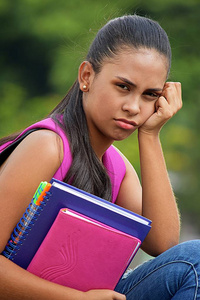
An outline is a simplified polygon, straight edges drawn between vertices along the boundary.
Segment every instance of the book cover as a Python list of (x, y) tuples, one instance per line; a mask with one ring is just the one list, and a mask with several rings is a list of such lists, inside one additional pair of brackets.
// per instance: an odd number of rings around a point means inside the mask
[(104, 224), (68, 209), (61, 209), (52, 226), (44, 240), (35, 255), (27, 269), (30, 272), (42, 278), (65, 286), (83, 291), (94, 289), (114, 289), (117, 283), (126, 269), (139, 248), (141, 243), (140, 240)]

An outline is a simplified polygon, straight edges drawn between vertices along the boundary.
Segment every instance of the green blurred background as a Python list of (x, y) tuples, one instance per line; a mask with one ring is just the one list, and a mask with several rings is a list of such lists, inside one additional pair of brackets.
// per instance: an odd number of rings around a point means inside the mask
[[(152, 18), (158, 21), (168, 33), (173, 52), (172, 68), (169, 80), (182, 82), (184, 107), (162, 130), (161, 138), (169, 173), (181, 213), (183, 226), (182, 235), (182, 240), (199, 236), (200, 226), (200, 202), (199, 198), (200, 190), (200, 174), (199, 170), (200, 154), (200, 141), (199, 137), (200, 121), (200, 56), (200, 0), (149, 0), (145, 1), (133, 0), (103, 0), (99, 1), (89, 0), (56, 0), (0, 0), (0, 89), (1, 93), (0, 102), (0, 137), (19, 130), (32, 123), (46, 116), (51, 110), (63, 97), (76, 78), (78, 66), (84, 58), (90, 43), (98, 29), (111, 18), (126, 14), (131, 14), (135, 13)], [(139, 172), (137, 137), (136, 135), (124, 141), (115, 143), (128, 158)]]

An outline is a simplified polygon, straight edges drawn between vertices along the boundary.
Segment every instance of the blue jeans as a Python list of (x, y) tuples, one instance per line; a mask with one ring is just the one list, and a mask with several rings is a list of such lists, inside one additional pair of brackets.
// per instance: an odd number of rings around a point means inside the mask
[(170, 299), (179, 300), (191, 300), (200, 299), (200, 290), (199, 286), (200, 274), (200, 240), (195, 240), (191, 241), (188, 241), (173, 247), (152, 260), (146, 262), (133, 270), (126, 272), (115, 288), (116, 291), (126, 295), (126, 300), (166, 300)]

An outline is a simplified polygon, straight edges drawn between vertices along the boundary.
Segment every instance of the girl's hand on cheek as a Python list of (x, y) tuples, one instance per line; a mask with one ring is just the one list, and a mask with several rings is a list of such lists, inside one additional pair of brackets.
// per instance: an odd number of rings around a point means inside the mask
[(181, 109), (182, 105), (181, 87), (181, 83), (177, 82), (167, 82), (164, 87), (163, 90), (162, 94), (158, 99), (155, 104), (155, 111), (145, 123), (139, 127), (138, 131), (143, 133), (152, 134), (158, 134), (164, 124), (174, 115)]

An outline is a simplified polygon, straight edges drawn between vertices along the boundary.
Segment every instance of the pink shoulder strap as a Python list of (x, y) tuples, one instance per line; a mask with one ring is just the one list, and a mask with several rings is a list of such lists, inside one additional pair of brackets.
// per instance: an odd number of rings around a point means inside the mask
[(120, 188), (120, 186), (125, 175), (126, 171), (126, 167), (123, 159), (119, 153), (115, 148), (114, 146), (110, 146), (105, 153), (103, 157), (103, 163), (107, 170), (109, 176), (111, 180), (112, 188), (112, 202), (115, 202)]

